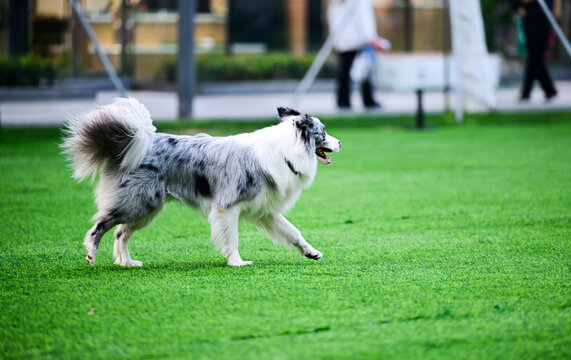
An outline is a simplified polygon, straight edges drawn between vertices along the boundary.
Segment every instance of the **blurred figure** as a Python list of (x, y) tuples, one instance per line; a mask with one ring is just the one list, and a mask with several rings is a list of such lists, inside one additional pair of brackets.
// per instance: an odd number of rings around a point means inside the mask
[[(523, 86), (521, 92), (520, 101), (527, 101), (529, 100), (534, 80), (538, 79), (545, 94), (546, 101), (558, 95), (545, 63), (545, 52), (547, 48), (550, 31), (550, 23), (536, 0), (513, 0), (512, 5), (523, 22), (524, 33), (526, 38), (526, 44), (527, 56)], [(553, 0), (544, 0), (550, 10), (553, 6)]]
[[(391, 45), (384, 39), (378, 39), (374, 13), (370, 0), (330, 0), (327, 14), (330, 35), (341, 26), (333, 47), (338, 54), (339, 64), (337, 80), (337, 105), (339, 109), (350, 109), (351, 80), (350, 75), (351, 68), (356, 57), (367, 45), (378, 50), (385, 50)], [(373, 84), (368, 76), (361, 83), (361, 90), (364, 106), (368, 109), (376, 109), (382, 107), (375, 100), (373, 96)]]

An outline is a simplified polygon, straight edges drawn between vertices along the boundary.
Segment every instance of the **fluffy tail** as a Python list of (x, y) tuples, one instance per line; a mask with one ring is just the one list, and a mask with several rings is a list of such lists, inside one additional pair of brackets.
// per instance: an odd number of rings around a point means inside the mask
[(64, 153), (68, 155), (74, 169), (74, 178), (82, 180), (90, 176), (94, 176), (105, 162), (110, 166), (114, 166), (125, 172), (130, 172), (138, 166), (151, 147), (156, 129), (152, 124), (150, 114), (143, 104), (134, 98), (121, 98), (110, 104), (70, 120), (64, 132), (65, 136), (62, 146)]

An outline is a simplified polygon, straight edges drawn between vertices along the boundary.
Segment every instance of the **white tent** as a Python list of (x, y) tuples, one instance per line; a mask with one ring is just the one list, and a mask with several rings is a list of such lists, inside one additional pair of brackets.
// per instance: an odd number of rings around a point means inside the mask
[(495, 89), (497, 85), (497, 76), (490, 61), (485, 40), (485, 35), (481, 9), (480, 0), (449, 0), (450, 17), (453, 54), (457, 80), (454, 86), (457, 98), (456, 103), (456, 120), (461, 122), (463, 115), (464, 108), (470, 111), (490, 109), (495, 108)]

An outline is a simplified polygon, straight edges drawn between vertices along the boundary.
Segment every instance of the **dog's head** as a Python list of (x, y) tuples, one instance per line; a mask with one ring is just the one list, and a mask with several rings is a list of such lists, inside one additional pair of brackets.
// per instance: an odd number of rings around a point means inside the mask
[(331, 164), (331, 159), (324, 153), (331, 152), (338, 152), (342, 144), (339, 140), (329, 135), (325, 131), (325, 127), (318, 118), (313, 117), (306, 114), (302, 115), (296, 110), (286, 107), (279, 107), (277, 110), (281, 121), (289, 120), (293, 121), (308, 151), (314, 152), (319, 162), (327, 165)]

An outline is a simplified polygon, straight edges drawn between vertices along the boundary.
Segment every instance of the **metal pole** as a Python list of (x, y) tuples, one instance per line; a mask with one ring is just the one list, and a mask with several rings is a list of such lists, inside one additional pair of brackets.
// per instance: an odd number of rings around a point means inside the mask
[(450, 48), (450, 44), (449, 40), (450, 34), (449, 19), (447, 19), (448, 13), (448, 0), (443, 0), (443, 11), (442, 15), (443, 23), (443, 45), (442, 43), (443, 48), (444, 76), (444, 111), (447, 112), (450, 110), (450, 78), (449, 73), (450, 69), (449, 62), (450, 57), (449, 54)]
[(417, 102), (416, 123), (416, 128), (419, 129), (424, 129), (425, 127), (424, 115), (423, 102), (423, 91), (422, 89), (418, 89), (416, 90), (417, 98)]
[(177, 62), (178, 86), (179, 110), (178, 114), (180, 119), (188, 119), (192, 118), (193, 110), (193, 99), (195, 87), (195, 70), (194, 47), (194, 17), (196, 10), (196, 0), (180, 0), (179, 3), (178, 53)]
[(120, 15), (121, 19), (120, 36), (121, 49), (120, 62), (120, 71), (123, 77), (132, 75), (131, 70), (129, 55), (130, 50), (129, 47), (131, 42), (129, 37), (131, 22), (132, 20), (130, 15), (130, 0), (121, 0)]
[(456, 93), (455, 114), (456, 122), (461, 123), (463, 120), (463, 99), (462, 76), (460, 68), (460, 46), (458, 33), (459, 29), (458, 18), (458, 5), (457, 0), (449, 0), (449, 12), (451, 25), (452, 43), (452, 47), (455, 63), (454, 65), (456, 74), (456, 84), (455, 89)]
[(73, 77), (80, 77), (81, 61), (83, 57), (84, 49), (79, 45), (82, 43), (81, 39), (82, 35), (80, 27), (79, 19), (78, 15), (74, 12), (71, 3), (70, 5), (72, 14), (71, 35), (71, 52), (72, 72)]
[(413, 21), (413, 11), (412, 7), (411, 0), (405, 0), (404, 18), (405, 26), (405, 49), (407, 52), (411, 52), (413, 47), (413, 31), (412, 27), (414, 22)]
[(17, 56), (20, 55), (27, 55), (31, 50), (30, 36), (31, 20), (31, 2), (27, 0), (10, 0), (8, 8), (8, 14), (5, 15), (8, 21), (8, 42), (9, 54)]
[(550, 10), (545, 3), (544, 0), (537, 0), (537, 1), (545, 14), (554, 30), (563, 44), (569, 56), (571, 57), (571, 46), (569, 42), (566, 38), (563, 32), (557, 23)]
[(225, 31), (226, 33), (226, 42), (225, 47), (226, 55), (232, 55), (232, 29), (231, 25), (235, 18), (237, 3), (236, 5), (236, 1), (230, 0), (228, 2), (228, 9), (226, 25)]
[(102, 51), (100, 45), (96, 36), (86, 17), (77, 1), (78, 0), (69, 0), (75, 12), (94, 47), (95, 50), (107, 73), (121, 97), (126, 97), (126, 90), (109, 60)]

